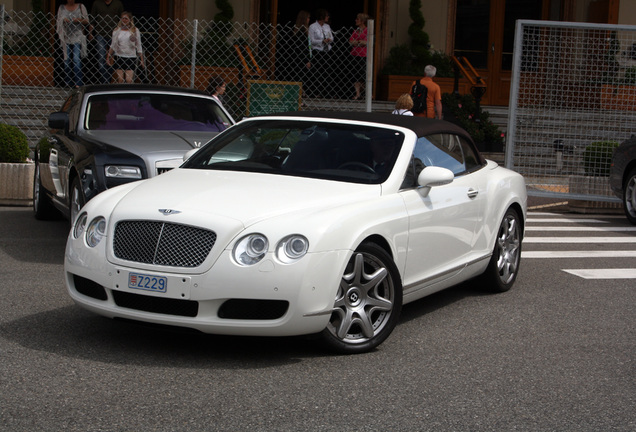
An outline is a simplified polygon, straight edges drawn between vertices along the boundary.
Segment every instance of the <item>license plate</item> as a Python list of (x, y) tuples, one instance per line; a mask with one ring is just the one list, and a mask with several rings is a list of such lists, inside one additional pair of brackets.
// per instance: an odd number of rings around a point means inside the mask
[(129, 288), (145, 290), (155, 292), (165, 293), (167, 290), (167, 285), (168, 285), (166, 277), (149, 275), (134, 273), (130, 273), (128, 280), (128, 286)]

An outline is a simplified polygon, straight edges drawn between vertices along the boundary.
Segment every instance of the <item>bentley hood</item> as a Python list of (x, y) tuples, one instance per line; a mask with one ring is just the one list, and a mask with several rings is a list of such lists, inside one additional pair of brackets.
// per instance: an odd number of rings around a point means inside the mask
[(246, 227), (260, 221), (282, 215), (294, 219), (312, 217), (316, 211), (332, 208), (379, 197), (381, 190), (380, 185), (367, 185), (267, 174), (226, 171), (178, 169), (149, 180), (136, 183), (132, 186), (126, 186), (117, 197), (111, 217), (118, 220), (128, 218), (153, 219), (160, 218), (167, 213), (172, 221), (203, 226), (208, 221), (216, 220), (235, 221)]

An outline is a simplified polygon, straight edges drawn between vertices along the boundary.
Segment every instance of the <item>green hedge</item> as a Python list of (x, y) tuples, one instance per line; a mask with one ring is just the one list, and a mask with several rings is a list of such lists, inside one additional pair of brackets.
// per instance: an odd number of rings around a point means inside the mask
[(619, 143), (615, 141), (598, 141), (592, 143), (586, 147), (583, 156), (585, 173), (589, 176), (600, 176), (605, 177), (609, 176), (609, 172), (614, 149), (619, 146)]
[(14, 126), (0, 123), (0, 163), (25, 163), (30, 151), (27, 138), (21, 130)]

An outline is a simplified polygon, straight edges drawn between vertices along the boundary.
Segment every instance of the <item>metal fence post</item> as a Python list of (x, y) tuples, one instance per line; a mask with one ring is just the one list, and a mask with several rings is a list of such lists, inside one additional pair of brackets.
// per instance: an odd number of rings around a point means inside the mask
[(192, 50), (191, 65), (190, 84), (190, 88), (194, 88), (195, 80), (196, 53), (197, 48), (198, 32), (198, 21), (196, 18), (193, 22), (193, 27)]
[(0, 7), (0, 100), (2, 96), (2, 83), (3, 63), (3, 59), (4, 37), (5, 11), (5, 6), (3, 3)]
[(368, 20), (367, 27), (367, 46), (366, 69), (365, 98), (366, 112), (372, 112), (372, 102), (373, 80), (373, 71), (374, 49), (374, 38), (375, 34), (374, 29), (374, 20)]

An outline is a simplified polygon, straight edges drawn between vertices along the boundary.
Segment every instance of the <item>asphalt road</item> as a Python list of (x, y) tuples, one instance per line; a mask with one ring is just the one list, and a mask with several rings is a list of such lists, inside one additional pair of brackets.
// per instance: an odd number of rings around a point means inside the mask
[[(517, 283), (511, 292), (495, 295), (483, 294), (472, 284), (464, 284), (406, 306), (400, 323), (389, 339), (372, 353), (354, 356), (336, 356), (325, 352), (310, 338), (243, 338), (184, 333), (107, 320), (74, 306), (63, 286), (63, 258), (67, 229), (66, 221), (41, 222), (34, 220), (30, 208), (0, 208), (0, 431), (382, 431), (387, 430), (410, 431), (636, 431), (636, 279), (628, 278), (636, 265), (634, 231), (588, 232), (596, 226), (630, 228), (625, 219), (582, 216), (573, 222), (556, 215), (533, 214), (525, 254)], [(567, 271), (575, 269), (611, 269), (625, 279), (590, 279)], [(572, 250), (604, 252), (598, 257), (563, 258), (560, 254)], [(585, 243), (552, 242), (548, 238), (589, 237)]]

